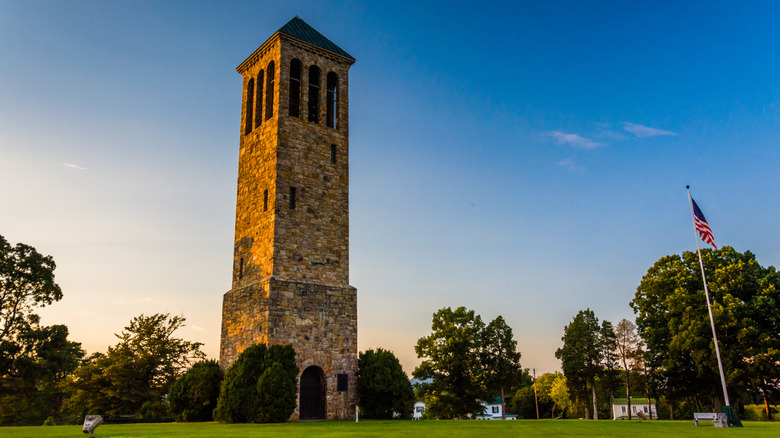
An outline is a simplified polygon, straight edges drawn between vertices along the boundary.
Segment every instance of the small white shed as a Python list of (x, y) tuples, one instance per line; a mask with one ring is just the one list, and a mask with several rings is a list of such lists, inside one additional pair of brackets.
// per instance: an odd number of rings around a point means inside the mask
[(413, 415), (412, 418), (413, 420), (417, 420), (421, 419), (424, 413), (425, 409), (425, 403), (421, 401), (417, 401), (414, 405)]
[[(645, 416), (650, 417), (652, 412), (652, 418), (657, 418), (657, 408), (655, 399), (639, 398), (631, 397), (631, 419), (640, 419), (638, 413), (640, 412)], [(612, 405), (613, 419), (628, 419), (628, 398), (615, 398)]]

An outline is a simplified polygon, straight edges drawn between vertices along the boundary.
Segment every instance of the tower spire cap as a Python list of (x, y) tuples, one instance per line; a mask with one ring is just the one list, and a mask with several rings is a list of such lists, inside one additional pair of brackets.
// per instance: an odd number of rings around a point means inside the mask
[(281, 28), (277, 31), (309, 43), (353, 60), (356, 59), (327, 38), (296, 15), (296, 16)]

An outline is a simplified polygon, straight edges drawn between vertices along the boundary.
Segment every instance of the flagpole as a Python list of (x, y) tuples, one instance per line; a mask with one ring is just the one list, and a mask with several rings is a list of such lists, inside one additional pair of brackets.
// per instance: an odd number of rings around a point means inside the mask
[(694, 216), (692, 199), (690, 193), (689, 186), (686, 186), (689, 200), (689, 205), (691, 210), (691, 214), (698, 255), (703, 281), (709, 316), (713, 335), (716, 354), (725, 401), (726, 406), (730, 406), (729, 396), (728, 395), (725, 376), (721, 359), (715, 325), (711, 307), (708, 286), (706, 279), (699, 243), (699, 237), (696, 233), (696, 226)]

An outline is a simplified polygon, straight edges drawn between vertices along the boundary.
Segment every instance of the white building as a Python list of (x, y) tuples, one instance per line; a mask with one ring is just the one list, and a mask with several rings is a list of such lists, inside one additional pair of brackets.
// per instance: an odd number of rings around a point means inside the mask
[[(482, 420), (502, 420), (502, 409), (501, 400), (499, 397), (495, 397), (487, 403), (483, 402), (484, 409), (482, 413), (476, 415), (475, 419)], [(513, 414), (506, 414), (505, 417), (508, 420), (515, 420), (517, 416)]]
[[(638, 413), (640, 412), (647, 417), (650, 417), (650, 413), (652, 412), (652, 418), (658, 418), (656, 402), (654, 399), (640, 398), (631, 397), (631, 415), (632, 419), (640, 419)], [(628, 398), (615, 398), (612, 405), (613, 419), (628, 419)]]
[(421, 419), (424, 413), (425, 409), (425, 403), (421, 401), (417, 401), (414, 405), (413, 415), (412, 418), (413, 420), (417, 420)]
[[(501, 401), (499, 397), (495, 397), (488, 403), (483, 403), (484, 411), (476, 415), (474, 419), (481, 420), (498, 420), (502, 419)], [(424, 414), (426, 406), (424, 402), (418, 400), (414, 405), (412, 420), (420, 420)], [(508, 420), (515, 420), (518, 415), (510, 414), (506, 414), (505, 417)]]

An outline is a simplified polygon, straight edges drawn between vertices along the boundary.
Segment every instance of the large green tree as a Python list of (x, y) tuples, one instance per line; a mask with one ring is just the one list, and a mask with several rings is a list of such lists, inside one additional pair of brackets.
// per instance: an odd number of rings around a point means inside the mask
[(79, 363), (84, 354), (79, 344), (68, 340), (68, 328), (63, 325), (41, 326), (36, 310), (63, 298), (61, 290), (54, 280), (54, 270), (56, 266), (51, 256), (44, 256), (31, 246), (20, 243), (12, 246), (0, 235), (0, 424), (38, 424), (48, 416), (58, 416), (65, 392), (63, 384)]
[(573, 416), (576, 412), (577, 407), (572, 404), (571, 396), (567, 379), (564, 375), (556, 372), (550, 388), (550, 398), (552, 399), (554, 406), (553, 417), (556, 418), (554, 412), (556, 409), (560, 414), (560, 418), (568, 415)]
[(41, 424), (48, 416), (59, 417), (62, 404), (67, 394), (66, 383), (73, 372), (79, 365), (84, 354), (79, 343), (68, 340), (68, 329), (63, 324), (43, 327), (30, 327), (21, 332), (17, 338), (19, 350), (13, 357), (13, 362), (4, 385), (4, 390), (0, 396), (0, 424)]
[(537, 419), (537, 401), (538, 405), (539, 418), (551, 418), (553, 412), (554, 402), (551, 396), (552, 385), (558, 376), (563, 377), (559, 372), (554, 373), (545, 373), (537, 377), (529, 386), (525, 386), (517, 390), (512, 400), (513, 413), (517, 414), (520, 418), (533, 419)]
[(200, 348), (202, 344), (198, 342), (191, 342), (175, 336), (175, 331), (184, 325), (185, 318), (181, 316), (172, 316), (166, 313), (134, 317), (122, 333), (115, 335), (120, 339), (117, 344), (108, 348), (107, 354), (94, 354), (76, 373), (73, 398), (68, 404), (74, 414), (96, 413), (106, 415), (130, 415), (138, 413), (143, 404), (160, 405), (172, 384), (192, 363), (205, 357)]
[(413, 373), (414, 377), (428, 383), (423, 384), (427, 412), (430, 417), (446, 419), (453, 418), (462, 418), (482, 411), (482, 402), (490, 396), (484, 384), (482, 366), (479, 355), (481, 334), (485, 326), (480, 316), (462, 306), (454, 310), (448, 307), (439, 310), (433, 315), (432, 333), (428, 336), (419, 339), (415, 347), (416, 355), (423, 360)]
[(462, 306), (454, 310), (448, 307), (435, 312), (433, 318), (431, 335), (419, 339), (415, 347), (418, 357), (424, 359), (414, 372), (414, 377), (423, 381), (419, 391), (424, 394), (428, 416), (435, 418), (461, 418), (481, 412), (485, 402), (498, 394), (505, 407), (505, 392), (516, 389), (524, 375), (519, 361), (521, 356), (517, 350), (511, 329), (500, 315), (486, 326), (480, 316)]
[[(584, 402), (588, 397), (588, 387), (590, 387), (592, 396), (592, 416), (593, 420), (598, 420), (598, 410), (596, 390), (596, 377), (602, 370), (603, 339), (600, 326), (593, 311), (588, 309), (580, 311), (564, 329), (563, 346), (556, 351), (556, 358), (561, 360), (563, 372), (569, 383), (570, 387), (574, 389), (576, 398)], [(586, 404), (586, 418), (590, 409)]]
[(505, 392), (519, 383), (523, 375), (523, 371), (520, 363), (521, 353), (517, 351), (517, 343), (514, 339), (512, 330), (500, 314), (484, 328), (481, 338), (481, 350), (480, 359), (483, 369), (485, 384), (489, 392), (499, 394), (502, 406), (502, 419), (506, 419), (506, 403)]
[(51, 256), (44, 256), (37, 252), (35, 248), (22, 243), (12, 246), (0, 234), (0, 343), (5, 344), (15, 342), (18, 335), (38, 322), (35, 318), (34, 309), (59, 301), (62, 297), (61, 288), (54, 282), (54, 270), (56, 266)]
[[(693, 395), (695, 404), (711, 399), (716, 406), (723, 401), (713, 338), (707, 310), (698, 258), (696, 252), (685, 252), (681, 255), (669, 255), (658, 260), (642, 279), (631, 305), (637, 316), (637, 326), (647, 349), (645, 358), (659, 389), (670, 399)], [(780, 368), (772, 365), (780, 361), (780, 339), (777, 335), (780, 324), (780, 278), (774, 267), (763, 268), (751, 252), (740, 253), (727, 246), (719, 250), (703, 249), (701, 253), (711, 296), (713, 317), (717, 331), (729, 393), (735, 395), (745, 390), (766, 394), (777, 390)]]
[(401, 418), (407, 419), (411, 417), (414, 404), (414, 394), (411, 384), (398, 359), (392, 352), (379, 348), (375, 351), (372, 349), (359, 353), (357, 383), (358, 401), (363, 417), (377, 419), (392, 419), (395, 413), (399, 414)]
[(600, 334), (601, 343), (602, 361), (603, 369), (601, 375), (602, 382), (606, 384), (606, 388), (609, 393), (609, 415), (611, 419), (613, 414), (611, 407), (619, 384), (619, 366), (617, 350), (617, 336), (612, 323), (606, 320), (602, 322)]

